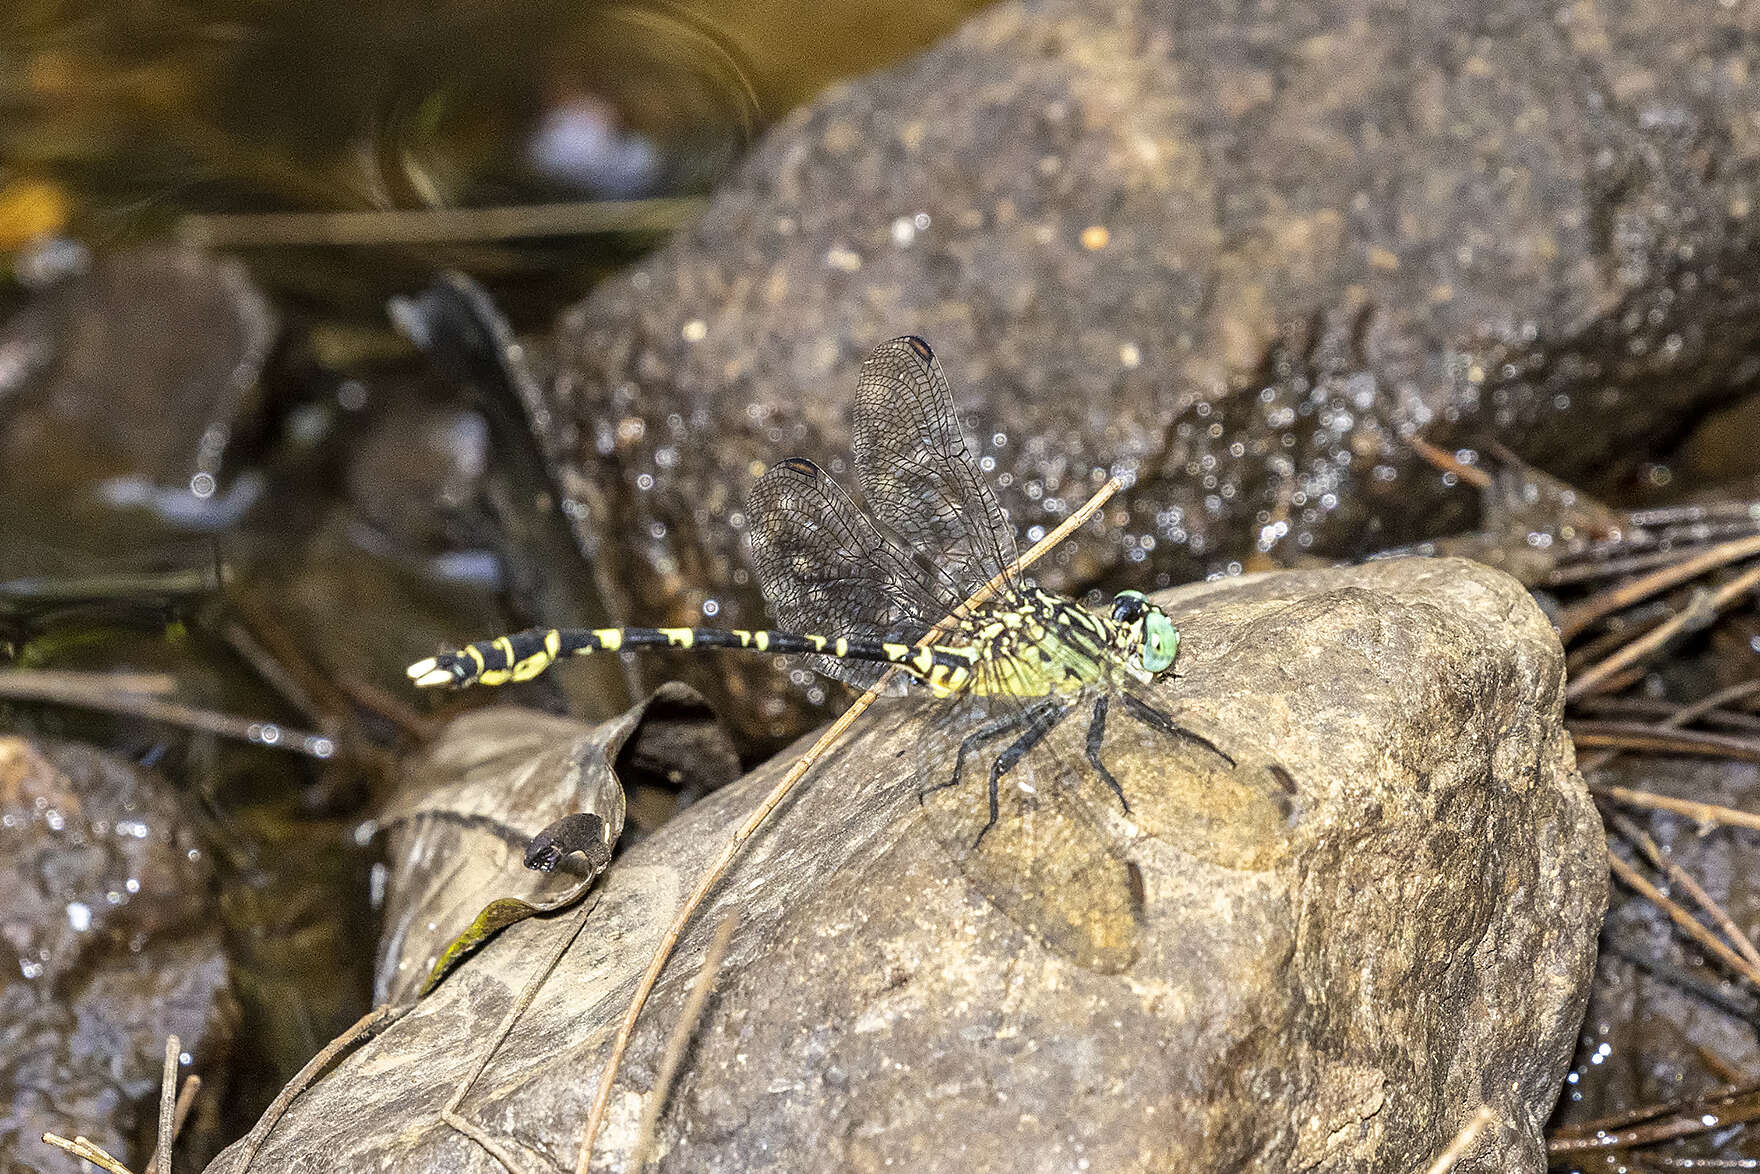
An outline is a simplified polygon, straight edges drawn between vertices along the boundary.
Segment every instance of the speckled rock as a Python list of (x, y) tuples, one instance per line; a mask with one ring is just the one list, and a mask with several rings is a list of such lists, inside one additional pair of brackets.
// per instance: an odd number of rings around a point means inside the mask
[[(872, 713), (760, 832), (686, 934), (637, 1030), (594, 1169), (624, 1169), (659, 1058), (715, 928), (737, 909), (740, 923), (659, 1128), (659, 1170), (815, 1169), (1404, 1172), (1422, 1168), (1482, 1103), (1501, 1121), (1455, 1169), (1463, 1174), (1539, 1174), (1546, 1166), (1539, 1134), (1564, 1076), (1588, 987), (1607, 883), (1602, 832), (1561, 725), (1563, 655), (1542, 615), (1515, 581), (1470, 562), (1408, 560), (1191, 587), (1164, 597), (1186, 636), (1182, 674), (1158, 699), (1236, 753), (1235, 767), (1203, 762), (1126, 723), (1108, 727), (1107, 748), (1133, 806), (1106, 824), (1137, 877), (1134, 952), (1122, 965), (1084, 966), (987, 895), (972, 865), (944, 849), (940, 800), (920, 804), (913, 755), (938, 707), (904, 703)], [(572, 1167), (586, 1108), (630, 989), (681, 896), (790, 758), (706, 799), (612, 864), (572, 945), (458, 1108), (524, 1168)], [(250, 1167), (261, 1173), (313, 1163), (444, 1171), (500, 1169), (483, 1150), (441, 1122), (438, 1109), (475, 1070), (495, 1026), (575, 917), (523, 921), (463, 965), (435, 993), (296, 1100)], [(213, 1170), (240, 1170), (236, 1147)]]
[[(826, 461), (844, 452), (856, 369), (871, 345), (906, 331), (935, 343), (1009, 512), (1029, 536), (1080, 503), (1109, 471), (1135, 479), (1127, 495), (1042, 572), (1055, 586), (1166, 586), (1266, 551), (1280, 562), (1308, 553), (1347, 557), (1460, 529), (1473, 504), (1401, 443), (1414, 430), (1445, 446), (1502, 438), (1542, 468), (1600, 492), (1682, 432), (1694, 411), (1753, 384), (1760, 373), (1760, 284), (1756, 245), (1760, 24), (1754, 5), (1710, 5), (1689, 21), (1656, 6), (1446, 0), (1203, 4), (1000, 3), (914, 62), (830, 91), (772, 131), (695, 227), (568, 313), (559, 330), (559, 378), (533, 408), (613, 614), (638, 624), (700, 621), (707, 601), (745, 621), (763, 614), (739, 547), (740, 502), (760, 467), (790, 454)], [(734, 677), (730, 712), (747, 712), (776, 686)], [(676, 660), (650, 672), (720, 687)]]
[(175, 797), (157, 774), (85, 746), (0, 736), (0, 936), (8, 953), (0, 984), (0, 1173), (71, 1174), (91, 1167), (40, 1142), (41, 1132), (87, 1136), (141, 1170), (154, 1137), (165, 1035), (176, 1033), (208, 1083), (206, 1100), (187, 1124), (183, 1154), (212, 1153), (223, 1073), (238, 1017), (214, 907), (213, 874)]

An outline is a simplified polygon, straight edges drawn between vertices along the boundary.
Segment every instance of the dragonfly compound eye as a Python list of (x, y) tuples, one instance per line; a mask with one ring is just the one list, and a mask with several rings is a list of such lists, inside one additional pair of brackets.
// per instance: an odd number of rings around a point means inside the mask
[(1140, 592), (1127, 590), (1116, 594), (1112, 614), (1113, 621), (1124, 624), (1133, 624), (1140, 621), (1149, 608), (1147, 598)]

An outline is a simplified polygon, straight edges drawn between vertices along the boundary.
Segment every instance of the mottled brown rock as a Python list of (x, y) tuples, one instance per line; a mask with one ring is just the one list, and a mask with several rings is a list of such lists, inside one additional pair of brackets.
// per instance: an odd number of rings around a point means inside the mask
[[(1042, 572), (1054, 585), (1167, 586), (1267, 550), (1285, 564), (1307, 553), (1348, 557), (1464, 528), (1472, 495), (1449, 488), (1401, 442), (1412, 431), (1446, 446), (1501, 438), (1543, 469), (1599, 493), (1685, 432), (1697, 412), (1754, 383), (1760, 372), (1760, 251), (1756, 248), (1760, 19), (1752, 5), (1711, 5), (1686, 21), (1664, 6), (1440, 1), (1203, 3), (1000, 3), (914, 62), (826, 93), (773, 130), (694, 227), (568, 313), (558, 333), (559, 378), (534, 407), (613, 613), (626, 623), (690, 623), (709, 599), (743, 621), (763, 614), (739, 547), (739, 508), (758, 469), (789, 454), (827, 460), (844, 452), (856, 367), (874, 343), (910, 331), (934, 342), (1019, 528), (1049, 527), (1113, 471), (1135, 479), (1128, 493)], [(729, 712), (750, 713), (775, 687), (740, 676)], [(710, 683), (674, 659), (652, 672)], [(777, 713), (771, 732), (800, 729)]]
[(212, 1154), (216, 1109), (238, 1016), (214, 908), (213, 873), (175, 796), (157, 774), (85, 746), (0, 736), (0, 939), (7, 951), (0, 979), (0, 1173), (71, 1174), (91, 1167), (40, 1142), (40, 1133), (83, 1134), (140, 1170), (154, 1139), (165, 1036), (176, 1033), (206, 1080), (209, 1102), (191, 1119), (185, 1143)]
[[(1514, 580), (1468, 562), (1412, 560), (1190, 587), (1165, 598), (1186, 636), (1181, 678), (1157, 697), (1235, 752), (1239, 767), (1198, 766), (1165, 739), (1123, 723), (1108, 729), (1107, 751), (1133, 805), (1108, 825), (1141, 878), (1134, 958), (1115, 974), (1081, 964), (1000, 910), (943, 847), (909, 749), (934, 734), (935, 707), (901, 703), (872, 713), (761, 832), (691, 928), (642, 1020), (622, 1073), (597, 1170), (623, 1169), (658, 1058), (714, 928), (737, 908), (741, 921), (659, 1132), (661, 1170), (841, 1169), (996, 1170), (1411, 1171), (1439, 1151), (1483, 1102), (1504, 1122), (1455, 1169), (1467, 1174), (1543, 1171), (1540, 1131), (1565, 1071), (1589, 982), (1606, 885), (1602, 833), (1561, 726), (1562, 653), (1548, 625)], [(786, 755), (742, 783), (713, 795), (612, 865), (579, 936), (458, 1109), (529, 1168), (569, 1167), (599, 1069), (634, 980), (681, 896), (788, 759)], [(409, 1015), (303, 1095), (269, 1138), (253, 1170), (288, 1170), (320, 1156), (354, 1166), (489, 1171), (495, 1162), (437, 1117), (508, 1007), (573, 917), (523, 922), (487, 946)], [(236, 1150), (213, 1169), (238, 1170)]]

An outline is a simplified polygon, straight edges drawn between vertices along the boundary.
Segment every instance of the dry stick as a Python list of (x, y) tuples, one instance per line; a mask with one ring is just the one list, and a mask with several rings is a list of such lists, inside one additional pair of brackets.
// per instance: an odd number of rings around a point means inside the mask
[(1688, 817), (1705, 826), (1731, 826), (1760, 830), (1760, 816), (1729, 807), (1676, 798), (1647, 791), (1609, 785), (1590, 784), (1589, 788), (1593, 793), (1626, 805), (1667, 811)]
[[(41, 1135), (44, 1142), (100, 1167), (110, 1174), (131, 1174), (128, 1168), (103, 1149), (83, 1136), (68, 1139), (52, 1133)], [(173, 1140), (180, 1133), (201, 1084), (200, 1077), (193, 1074), (187, 1077), (177, 1098), (171, 1130)], [(149, 1172), (156, 1168), (161, 1147), (157, 1147), (148, 1165)]]
[(523, 237), (671, 231), (695, 217), (706, 203), (698, 197), (664, 197), (649, 199), (542, 204), (473, 209), (383, 210), (336, 212), (190, 215), (181, 220), (179, 231), (183, 238), (211, 247), (314, 245), (398, 245), (514, 239)]
[[(1680, 720), (1677, 714), (1690, 713), (1689, 722), (1709, 727), (1760, 734), (1760, 716), (1752, 710), (1753, 701), (1743, 701), (1733, 706), (1726, 700), (1722, 706), (1701, 711), (1700, 702), (1686, 707), (1679, 703), (1634, 696), (1603, 696), (1585, 699), (1577, 708), (1587, 715), (1625, 715), (1629, 720), (1652, 720), (1662, 727), (1672, 726)], [(1760, 694), (1760, 678), (1719, 692), (1724, 695), (1738, 691)]]
[(515, 1155), (479, 1126), (460, 1115), (457, 1111), (468, 1091), (481, 1075), (524, 1011), (530, 1007), (543, 983), (578, 936), (598, 902), (596, 894), (591, 900), (585, 901), (575, 913), (573, 926), (568, 932), (557, 935), (558, 939), (550, 954), (534, 973), (534, 977), (509, 1009), (477, 1064), (460, 1084), (440, 1113), (442, 1121), (476, 1143), (510, 1171), (517, 1172), (522, 1168)]
[(1706, 1045), (1697, 1043), (1691, 1045), (1695, 1054), (1703, 1065), (1726, 1084), (1734, 1084), (1748, 1079), (1751, 1074), (1751, 1070), (1743, 1068)]
[(1553, 1141), (1568, 1141), (1613, 1132), (1638, 1123), (1676, 1114), (1692, 1114), (1698, 1116), (1721, 1104), (1760, 1093), (1760, 1081), (1740, 1081), (1706, 1093), (1698, 1093), (1692, 1097), (1681, 1097), (1608, 1114), (1604, 1116), (1561, 1126), (1552, 1131)]
[(1619, 1111), (1615, 1113), (1561, 1127), (1552, 1133), (1555, 1140), (1571, 1140), (1592, 1137), (1665, 1116), (1689, 1113), (1700, 1115), (1718, 1105), (1760, 1092), (1760, 1081), (1743, 1081), (1706, 1093)]
[[(201, 1078), (194, 1073), (185, 1078), (177, 1097), (171, 1128), (171, 1139), (174, 1144), (181, 1133), (193, 1106), (194, 1099), (199, 1093), (202, 1083)], [(149, 1163), (150, 1171), (159, 1151), (157, 1146)]]
[(1597, 620), (1722, 566), (1760, 555), (1760, 535), (1721, 544), (1694, 556), (1683, 559), (1650, 574), (1594, 595), (1566, 609), (1560, 619), (1559, 632), (1561, 640), (1567, 642)]
[(665, 1100), (681, 1066), (739, 920), (737, 908), (725, 918), (708, 948), (692, 988), (681, 1011), (655, 1077), (654, 1085), (642, 1115), (629, 1168), (637, 1174), (645, 1168), (654, 1139)]
[(1556, 1156), (1631, 1148), (1703, 1133), (1734, 1124), (1741, 1124), (1760, 1118), (1760, 1101), (1754, 1101), (1734, 1111), (1673, 1117), (1619, 1132), (1598, 1132), (1589, 1136), (1563, 1138), (1555, 1137), (1547, 1143), (1548, 1156)]
[(1672, 883), (1684, 889), (1722, 931), (1725, 937), (1756, 970), (1760, 972), (1760, 952), (1749, 937), (1733, 921), (1728, 914), (1689, 873), (1665, 853), (1651, 836), (1627, 817), (1616, 812), (1611, 814), (1611, 821), (1619, 832), (1642, 850), (1652, 863)]
[(1482, 490), (1490, 487), (1494, 478), (1485, 470), (1461, 461), (1454, 455), (1414, 435), (1407, 438), (1407, 444), (1424, 460), (1445, 472), (1453, 473), (1462, 481), (1473, 488)]
[[(115, 688), (110, 674), (61, 671), (12, 670), (0, 672), (0, 698), (67, 705), (132, 716), (324, 759), (334, 757), (336, 746), (332, 739), (271, 722), (253, 720), (167, 701)], [(264, 736), (267, 730), (274, 730), (273, 741)]]
[(1622, 882), (1657, 905), (1682, 929), (1731, 968), (1760, 989), (1760, 967), (1754, 966), (1715, 936), (1688, 911), (1663, 893), (1640, 873), (1610, 849), (1607, 854), (1612, 869)]
[(1685, 547), (1680, 546), (1617, 558), (1611, 557), (1601, 558), (1596, 561), (1566, 562), (1547, 573), (1540, 585), (1550, 588), (1566, 587), (1594, 580), (1613, 579), (1658, 567), (1674, 566), (1709, 549), (1710, 544)]
[(401, 1005), (383, 1004), (369, 1011), (308, 1061), (280, 1092), (244, 1140), (238, 1169), (241, 1174), (248, 1171), (267, 1136), (297, 1096), (313, 1083), (328, 1065), (347, 1049), (371, 1038), (396, 1022), (415, 1007), (415, 1002)]
[(170, 1174), (177, 1089), (177, 1076), (181, 1047), (179, 1038), (173, 1033), (166, 1038), (156, 1146), (148, 1168), (149, 1174)]
[[(1714, 692), (1698, 701), (1680, 708), (1656, 724), (1656, 729), (1676, 729), (1686, 726), (1719, 709), (1731, 701), (1739, 700), (1760, 691), (1760, 678), (1739, 683)], [(1579, 763), (1579, 770), (1585, 774), (1603, 767), (1618, 755), (1619, 750), (1610, 748), (1589, 756)]]
[[(103, 689), (141, 695), (166, 696), (176, 692), (178, 681), (173, 674), (150, 672), (107, 672), (97, 673), (80, 670), (14, 670), (0, 672), (0, 687), (13, 678), (30, 682), (37, 688), (51, 692), (64, 691), (77, 694), (92, 690), (95, 685)], [(34, 699), (28, 696), (20, 699)]]
[(1659, 651), (1670, 639), (1693, 624), (1708, 621), (1743, 595), (1760, 585), (1760, 565), (1749, 568), (1709, 594), (1697, 596), (1684, 610), (1579, 675), (1567, 685), (1566, 698), (1573, 701), (1594, 691), (1612, 675)]
[(133, 1174), (128, 1168), (101, 1147), (82, 1136), (69, 1139), (50, 1132), (41, 1135), (44, 1142), (93, 1164), (110, 1174)]
[(1619, 616), (1619, 625), (1610, 624), (1597, 635), (1579, 642), (1567, 648), (1566, 657), (1567, 673), (1573, 675), (1653, 629), (1677, 612), (1664, 599), (1637, 606)]
[(1658, 754), (1697, 755), (1760, 763), (1760, 739), (1700, 731), (1677, 730), (1647, 723), (1575, 720), (1566, 722), (1567, 729), (1575, 743), (1581, 746), (1647, 751)]
[[(603, 1121), (618, 1068), (632, 1036), (636, 1020), (691, 916), (726, 873), (747, 841), (819, 759), (878, 697), (899, 670), (892, 666), (837, 719), (794, 764), (725, 845), (681, 907), (639, 981), (610, 1050), (584, 1130), (575, 1174), (587, 1174), (593, 1147)], [(916, 645), (920, 648), (941, 637), (951, 619), (985, 603), (1016, 573), (1036, 561), (1092, 517), (1123, 485), (1113, 476), (1086, 503), (1006, 570), (975, 591), (953, 615), (937, 624)]]
[(1428, 1168), (1425, 1174), (1447, 1174), (1466, 1153), (1483, 1130), (1495, 1121), (1495, 1114), (1490, 1105), (1482, 1105), (1461, 1129), (1455, 1138)]

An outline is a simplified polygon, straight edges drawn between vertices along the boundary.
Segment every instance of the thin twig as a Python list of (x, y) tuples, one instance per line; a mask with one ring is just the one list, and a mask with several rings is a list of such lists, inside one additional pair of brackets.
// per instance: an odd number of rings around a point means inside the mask
[(1729, 807), (1681, 799), (1652, 792), (1610, 785), (1588, 784), (1593, 793), (1627, 805), (1667, 811), (1688, 817), (1705, 826), (1729, 826), (1760, 830), (1760, 816)]
[(1482, 1105), (1478, 1111), (1463, 1125), (1456, 1137), (1428, 1168), (1425, 1174), (1447, 1174), (1467, 1152), (1477, 1139), (1480, 1133), (1495, 1121), (1495, 1114), (1490, 1105)]
[[(892, 666), (865, 692), (802, 755), (727, 842), (685, 901), (661, 940), (637, 986), (609, 1052), (584, 1129), (575, 1174), (587, 1174), (593, 1148), (607, 1108), (615, 1078), (641, 1010), (693, 914), (727, 872), (745, 844), (808, 771), (880, 695), (899, 670)], [(988, 582), (961, 604), (956, 616), (984, 604), (1015, 574), (1033, 563), (1087, 521), (1123, 486), (1117, 477), (1109, 479), (1093, 497), (1007, 569)], [(950, 616), (931, 629), (916, 645), (921, 648), (940, 638), (955, 616)]]
[(1746, 1082), (1705, 1093), (1624, 1109), (1599, 1117), (1562, 1126), (1552, 1131), (1553, 1138), (1562, 1141), (1585, 1139), (1625, 1129), (1640, 1123), (1674, 1115), (1699, 1115), (1718, 1105), (1760, 1093), (1760, 1082)]
[(1565, 610), (1558, 626), (1561, 640), (1567, 642), (1597, 620), (1675, 586), (1689, 581), (1719, 567), (1760, 555), (1760, 535), (1720, 544), (1705, 551), (1685, 558), (1650, 574), (1590, 596)]
[[(102, 1148), (83, 1136), (68, 1139), (52, 1133), (43, 1133), (42, 1141), (93, 1164), (111, 1174), (131, 1174), (128, 1168)], [(192, 1074), (185, 1080), (182, 1090), (177, 1097), (170, 1129), (170, 1138), (174, 1141), (181, 1130), (201, 1085), (200, 1077)], [(168, 1148), (164, 1143), (164, 1126), (162, 1115), (160, 1128), (161, 1140), (148, 1164), (149, 1173), (159, 1168), (161, 1152), (167, 1152)], [(173, 1036), (168, 1042), (168, 1050), (177, 1037)], [(170, 1169), (167, 1158), (165, 1168)], [(176, 1078), (173, 1070), (171, 1079)]]
[(382, 1004), (369, 1011), (311, 1058), (283, 1088), (244, 1140), (241, 1149), (240, 1174), (248, 1171), (267, 1136), (295, 1099), (343, 1052), (368, 1040), (396, 1022), (416, 1006), (414, 1002), (400, 1005)]
[(46, 1131), (41, 1137), (44, 1142), (96, 1166), (110, 1174), (133, 1174), (128, 1168), (101, 1147), (81, 1135), (71, 1139)]
[(1760, 1093), (1760, 1081), (1744, 1081), (1705, 1093), (1696, 1093), (1691, 1097), (1683, 1097), (1615, 1112), (1587, 1121), (1575, 1121), (1551, 1133), (1560, 1139), (1574, 1139), (1604, 1134), (1644, 1121), (1651, 1121), (1673, 1114), (1699, 1114), (1731, 1100)]
[(1754, 762), (1760, 762), (1760, 739), (1702, 731), (1679, 730), (1646, 723), (1607, 721), (1568, 721), (1567, 729), (1578, 746), (1650, 751), (1657, 754), (1694, 755)]
[(1721, 1080), (1730, 1085), (1746, 1083), (1751, 1080), (1752, 1070), (1737, 1064), (1705, 1044), (1693, 1043), (1692, 1048), (1699, 1060)]
[(1664, 598), (1641, 604), (1615, 616), (1596, 634), (1581, 640), (1566, 649), (1567, 674), (1574, 675), (1635, 639), (1652, 630), (1661, 623), (1675, 615), (1677, 610)]
[(1600, 696), (1588, 698), (1574, 708), (1586, 715), (1601, 715), (1639, 720), (1649, 720), (1666, 727), (1696, 724), (1760, 733), (1760, 716), (1751, 711), (1752, 697), (1760, 696), (1760, 677), (1727, 687), (1689, 705), (1638, 696)]
[(1430, 443), (1419, 436), (1414, 435), (1407, 438), (1407, 444), (1424, 460), (1442, 471), (1453, 474), (1470, 487), (1481, 490), (1489, 489), (1493, 482), (1493, 476), (1485, 470), (1459, 460), (1454, 454)]
[(725, 918), (708, 948), (691, 990), (680, 1013), (656, 1074), (640, 1123), (629, 1166), (637, 1174), (645, 1168), (658, 1126), (660, 1116), (694, 1034), (739, 920), (737, 908)]
[(706, 203), (699, 197), (660, 197), (647, 199), (520, 205), (494, 208), (406, 210), (400, 209), (337, 212), (188, 215), (179, 224), (183, 239), (209, 247), (325, 245), (409, 245), (608, 233), (670, 232), (698, 215)]
[(440, 1113), (442, 1121), (476, 1143), (510, 1171), (520, 1171), (522, 1167), (515, 1155), (483, 1129), (457, 1112), (464, 1098), (513, 1029), (517, 1021), (530, 1006), (546, 978), (554, 971), (561, 958), (575, 941), (598, 902), (597, 896), (584, 902), (574, 914), (572, 927), (565, 933), (560, 933), (549, 955), (507, 1012), (476, 1065), (456, 1089)]
[(1760, 989), (1760, 970), (1738, 954), (1714, 935), (1687, 910), (1661, 892), (1656, 886), (1610, 849), (1607, 854), (1612, 869), (1622, 882), (1654, 903), (1696, 941), (1756, 987)]
[(1548, 1155), (1555, 1156), (1628, 1149), (1706, 1132), (1760, 1118), (1760, 1100), (1755, 1100), (1732, 1111), (1710, 1112), (1698, 1107), (1698, 1111), (1677, 1115), (1622, 1131), (1599, 1130), (1584, 1136), (1555, 1136), (1547, 1142)]
[[(1623, 557), (1593, 557), (1589, 560), (1569, 561), (1562, 557), (1559, 565), (1545, 575), (1541, 585), (1554, 589), (1600, 580), (1618, 578), (1659, 567), (1673, 566), (1710, 548), (1706, 546), (1681, 547), (1677, 546)], [(1605, 556), (1605, 551), (1591, 551), (1592, 556)]]
[(193, 1107), (195, 1098), (200, 1092), (203, 1083), (200, 1075), (191, 1073), (184, 1081), (177, 1100), (173, 1130), (174, 1138), (180, 1134)]
[(21, 578), (0, 581), (0, 611), (6, 610), (8, 605), (17, 609), (112, 601), (139, 602), (145, 600), (179, 602), (208, 595), (219, 589), (230, 575), (229, 569), (209, 563), (197, 567), (157, 572), (146, 571), (59, 577), (53, 576)]
[(180, 1040), (174, 1033), (166, 1037), (155, 1149), (148, 1168), (150, 1174), (170, 1174), (174, 1135), (175, 1108), (178, 1082), (177, 1078), (181, 1049)]
[(1609, 677), (1661, 650), (1669, 640), (1692, 625), (1709, 621), (1725, 608), (1760, 585), (1760, 565), (1749, 568), (1711, 592), (1696, 596), (1688, 606), (1671, 618), (1579, 675), (1567, 685), (1566, 698), (1573, 701), (1597, 690)]
[[(1730, 702), (1743, 699), (1760, 691), (1760, 678), (1738, 683), (1712, 693), (1696, 702), (1679, 707), (1655, 724), (1657, 729), (1678, 729), (1706, 717)], [(1610, 748), (1588, 757), (1579, 763), (1579, 770), (1585, 774), (1601, 768), (1618, 755), (1619, 750)]]
[[(177, 678), (173, 674), (152, 672), (108, 672), (98, 673), (76, 670), (41, 669), (37, 670), (8, 670), (0, 673), (0, 690), (5, 689), (7, 681), (15, 677), (35, 683), (37, 687), (49, 691), (65, 690), (76, 693), (91, 689), (95, 683), (101, 683), (104, 688), (138, 695), (165, 696), (175, 693), (178, 686)], [(0, 691), (0, 697), (10, 696)], [(34, 697), (22, 697), (28, 701)]]
[(1760, 1026), (1760, 999), (1732, 983), (1717, 969), (1645, 953), (1612, 937), (1604, 930), (1601, 953), (1604, 957), (1617, 958), (1628, 963), (1642, 973), (1744, 1023)]
[(1610, 814), (1610, 820), (1618, 831), (1641, 850), (1671, 883), (1685, 890), (1718, 927), (1730, 944), (1760, 973), (1760, 952), (1748, 936), (1733, 921), (1727, 912), (1703, 888), (1696, 879), (1660, 848), (1652, 836), (1624, 815), (1615, 812)]
[(272, 722), (248, 719), (147, 696), (115, 687), (110, 673), (93, 672), (15, 670), (0, 671), (0, 699), (60, 704), (142, 718), (324, 760), (334, 757), (337, 745), (333, 739)]

